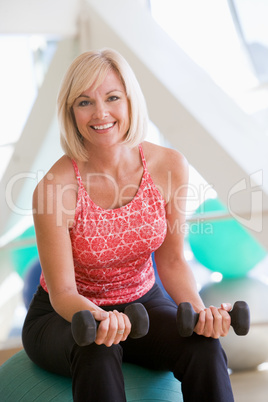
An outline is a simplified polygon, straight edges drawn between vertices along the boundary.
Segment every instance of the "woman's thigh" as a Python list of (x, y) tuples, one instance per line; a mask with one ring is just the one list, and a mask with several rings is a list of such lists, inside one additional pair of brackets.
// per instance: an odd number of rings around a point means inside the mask
[(75, 344), (71, 331), (71, 325), (59, 315), (55, 312), (50, 303), (48, 295), (43, 289), (39, 287), (33, 299), (28, 311), (24, 324), (22, 332), (22, 339), (25, 350), (28, 355), (36, 364), (45, 369), (66, 376), (70, 376), (70, 355)]
[(172, 371), (181, 381), (190, 363), (194, 359), (199, 367), (206, 357), (213, 354), (216, 358), (217, 354), (222, 354), (222, 350), (219, 341), (211, 338), (207, 338), (194, 334), (190, 337), (181, 337), (178, 332), (177, 327), (177, 306), (170, 300), (164, 297), (153, 299), (144, 304), (148, 312), (150, 323), (149, 333), (145, 337), (138, 339), (127, 339), (127, 341), (121, 343), (123, 349), (125, 361), (131, 362), (154, 369), (159, 369)]

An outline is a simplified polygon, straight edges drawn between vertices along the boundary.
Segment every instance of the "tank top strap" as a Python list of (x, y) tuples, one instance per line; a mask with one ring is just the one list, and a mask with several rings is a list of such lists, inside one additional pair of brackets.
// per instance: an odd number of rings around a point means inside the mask
[(71, 159), (73, 165), (77, 180), (80, 186), (81, 185), (83, 184), (82, 181), (81, 175), (78, 168), (77, 164), (73, 158), (72, 161)]
[[(73, 158), (72, 161), (71, 159), (73, 165), (77, 180), (80, 186), (81, 185), (83, 184), (82, 181), (81, 175), (78, 168), (77, 164)], [(146, 161), (141, 144), (139, 144), (139, 148), (140, 154), (141, 157), (144, 170), (147, 171), (147, 166)]]
[(139, 148), (140, 154), (142, 160), (144, 171), (147, 171), (147, 166), (145, 157), (143, 151), (141, 144), (139, 144)]

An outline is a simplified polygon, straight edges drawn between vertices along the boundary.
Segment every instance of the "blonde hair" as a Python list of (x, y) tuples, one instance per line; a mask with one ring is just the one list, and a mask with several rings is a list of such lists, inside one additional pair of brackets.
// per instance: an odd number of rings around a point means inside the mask
[(60, 128), (61, 144), (64, 151), (70, 158), (83, 161), (88, 160), (87, 152), (83, 144), (83, 140), (77, 128), (72, 108), (75, 100), (82, 93), (93, 85), (95, 89), (103, 82), (109, 70), (113, 70), (118, 73), (119, 77), (124, 85), (130, 108), (130, 125), (124, 142), (130, 147), (134, 147), (143, 141), (147, 131), (148, 117), (146, 103), (142, 91), (133, 71), (125, 59), (115, 50), (105, 48), (100, 50), (84, 52), (74, 60), (68, 69), (62, 82), (59, 92), (57, 101), (58, 117)]

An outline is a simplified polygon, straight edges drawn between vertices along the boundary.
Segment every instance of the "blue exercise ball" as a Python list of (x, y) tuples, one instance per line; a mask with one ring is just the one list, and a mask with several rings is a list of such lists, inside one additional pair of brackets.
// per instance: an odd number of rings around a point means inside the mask
[(162, 283), (158, 273), (156, 264), (154, 256), (154, 253), (152, 253), (153, 269), (154, 267), (155, 279), (157, 285), (158, 283), (158, 285), (162, 291), (165, 297), (166, 297), (175, 303), (171, 297), (169, 295), (165, 289)]
[(30, 266), (27, 270), (24, 278), (23, 295), (23, 300), (26, 307), (28, 309), (33, 296), (36, 291), (40, 281), (41, 269), (41, 267), (39, 259), (36, 259)]
[[(232, 218), (206, 221), (202, 220), (190, 223), (188, 240), (193, 253), (196, 259), (204, 266), (212, 271), (221, 273), (224, 278), (236, 278), (244, 276), (253, 268), (266, 256), (266, 251), (245, 229), (239, 222)], [(218, 199), (209, 199), (202, 203), (194, 214), (217, 212), (227, 212), (227, 210)]]

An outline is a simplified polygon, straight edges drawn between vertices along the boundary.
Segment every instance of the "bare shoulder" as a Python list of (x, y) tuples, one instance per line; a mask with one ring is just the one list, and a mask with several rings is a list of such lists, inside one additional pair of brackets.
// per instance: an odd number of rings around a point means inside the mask
[(174, 194), (178, 188), (186, 188), (188, 184), (188, 164), (187, 160), (182, 153), (178, 152), (177, 150), (161, 146), (148, 142), (143, 142), (142, 146), (148, 169), (154, 183), (158, 188), (167, 203), (171, 200)]
[(188, 162), (186, 158), (183, 154), (178, 151), (174, 149), (165, 147), (145, 141), (142, 145), (147, 163), (148, 169), (153, 176), (167, 174), (168, 171), (175, 177), (183, 179), (186, 175), (188, 179)]
[(62, 183), (66, 184), (72, 182), (76, 182), (75, 172), (73, 166), (71, 159), (68, 156), (64, 155), (53, 165), (47, 173), (45, 177), (45, 180), (49, 180), (55, 183), (59, 182)]
[(52, 166), (43, 178), (38, 184), (35, 189), (33, 195), (33, 205), (41, 205), (43, 209), (45, 205), (51, 205), (59, 202), (65, 204), (69, 208), (74, 206), (76, 202), (77, 192), (77, 181), (72, 163), (69, 157), (64, 155)]
[(38, 187), (39, 186), (51, 184), (52, 185), (61, 184), (65, 185), (66, 184), (76, 183), (76, 179), (74, 169), (71, 161), (70, 158), (65, 155), (64, 155), (57, 161), (55, 163), (49, 170), (42, 179), (37, 186)]

